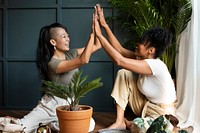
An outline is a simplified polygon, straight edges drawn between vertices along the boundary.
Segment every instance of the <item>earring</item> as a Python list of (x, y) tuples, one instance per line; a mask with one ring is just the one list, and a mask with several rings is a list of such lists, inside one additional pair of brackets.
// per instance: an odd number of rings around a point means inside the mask
[(54, 50), (56, 50), (56, 46), (54, 46)]

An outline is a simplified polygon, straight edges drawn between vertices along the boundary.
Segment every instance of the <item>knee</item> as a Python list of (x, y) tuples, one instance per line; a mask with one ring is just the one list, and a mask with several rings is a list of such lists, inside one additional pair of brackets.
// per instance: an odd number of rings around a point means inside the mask
[(124, 69), (120, 69), (119, 71), (118, 69), (117, 76), (121, 76), (128, 77), (132, 80), (135, 80), (133, 79), (137, 80), (138, 78), (138, 74), (133, 72), (129, 70)]
[(125, 75), (129, 73), (131, 73), (131, 71), (125, 69), (121, 69), (119, 70), (118, 70), (117, 74), (120, 75)]

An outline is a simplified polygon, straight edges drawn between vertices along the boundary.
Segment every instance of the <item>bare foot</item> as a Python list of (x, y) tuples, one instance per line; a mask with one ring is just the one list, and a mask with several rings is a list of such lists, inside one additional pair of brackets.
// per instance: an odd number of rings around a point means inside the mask
[(121, 122), (117, 121), (116, 122), (109, 126), (109, 127), (102, 129), (99, 130), (98, 132), (99, 132), (110, 129), (126, 129), (126, 125), (124, 121), (119, 121)]
[(125, 123), (127, 128), (130, 129), (133, 124), (132, 121), (130, 121), (125, 118), (124, 119)]
[(130, 121), (125, 118), (125, 120), (124, 118), (127, 129), (129, 129), (131, 133), (139, 133), (139, 131), (140, 133), (139, 128), (137, 128), (137, 124), (136, 126), (132, 121)]
[(126, 129), (126, 125), (124, 121), (119, 121), (121, 122), (116, 121), (116, 122), (112, 124), (112, 125), (107, 128), (108, 129), (117, 129), (115, 128), (122, 129)]

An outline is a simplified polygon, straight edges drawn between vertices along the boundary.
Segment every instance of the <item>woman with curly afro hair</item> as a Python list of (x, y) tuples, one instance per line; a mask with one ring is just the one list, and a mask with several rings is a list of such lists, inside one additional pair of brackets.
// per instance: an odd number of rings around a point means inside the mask
[[(125, 110), (128, 104), (132, 110), (138, 117), (154, 119), (161, 115), (170, 114), (175, 116), (176, 104), (176, 92), (174, 83), (166, 65), (163, 61), (159, 59), (159, 58), (167, 47), (171, 44), (172, 34), (167, 30), (161, 27), (154, 27), (144, 32), (134, 51), (131, 51), (122, 47), (120, 43), (114, 35), (106, 22), (104, 17), (103, 10), (98, 3), (95, 7), (98, 13), (98, 18), (95, 18), (95, 32), (102, 46), (108, 55), (113, 61), (117, 65), (123, 69), (119, 70), (117, 74), (115, 83), (111, 95), (114, 99), (116, 103), (116, 111), (117, 109), (116, 121), (107, 129), (117, 129), (115, 128), (125, 129), (130, 126), (130, 122), (124, 118)], [(106, 37), (103, 36), (100, 26), (103, 28), (106, 34)]]

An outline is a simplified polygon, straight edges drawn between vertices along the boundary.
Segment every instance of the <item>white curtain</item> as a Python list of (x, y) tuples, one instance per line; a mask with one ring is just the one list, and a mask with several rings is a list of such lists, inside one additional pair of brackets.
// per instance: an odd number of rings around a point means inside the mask
[(194, 129), (193, 133), (200, 133), (200, 0), (191, 0), (192, 6), (192, 15), (191, 20), (188, 25), (187, 27), (180, 36), (179, 41), (178, 53), (177, 56), (176, 60), (177, 80), (177, 94), (179, 102), (178, 105), (177, 111), (177, 115), (180, 121), (180, 126), (182, 127), (186, 127), (191, 125), (195, 128)]

